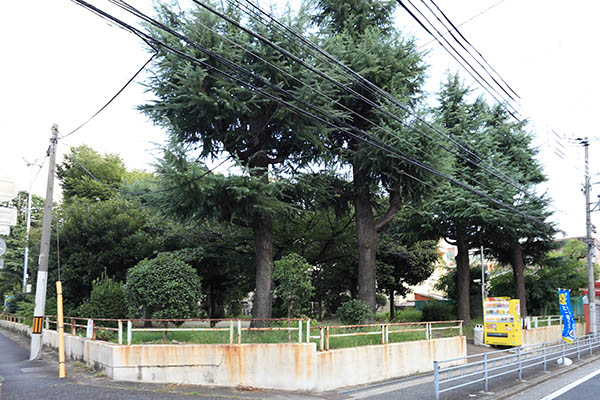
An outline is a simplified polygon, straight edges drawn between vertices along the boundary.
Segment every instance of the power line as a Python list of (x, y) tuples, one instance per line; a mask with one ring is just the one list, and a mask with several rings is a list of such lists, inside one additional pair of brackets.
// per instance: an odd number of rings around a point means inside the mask
[[(547, 225), (537, 218), (529, 215), (514, 207), (492, 197), (458, 180), (439, 171), (427, 164), (411, 157), (363, 131), (333, 116), (327, 114), (314, 105), (294, 95), (238, 65), (186, 38), (180, 38), (210, 57), (237, 71), (257, 79), (261, 84), (278, 92), (310, 109), (312, 112), (303, 109), (298, 106), (271, 94), (249, 82), (205, 62), (171, 46), (151, 36), (82, 0), (73, 0), (85, 7), (89, 7), (117, 23), (138, 33), (154, 44), (184, 59), (204, 67), (238, 83), (248, 89), (256, 92), (267, 98), (287, 107), (299, 114), (313, 119), (342, 133), (379, 149), (401, 160), (425, 170), (483, 198), (494, 204), (512, 211), (543, 226)], [(176, 37), (182, 36), (175, 32)], [(166, 27), (168, 32), (170, 28)]]
[(108, 102), (95, 112), (93, 115), (80, 125), (70, 132), (60, 137), (59, 139), (63, 139), (73, 134), (83, 127), (103, 111), (107, 107), (127, 88), (129, 84), (135, 80), (135, 79), (146, 67), (155, 57), (158, 54), (155, 52), (123, 86), (110, 98)]

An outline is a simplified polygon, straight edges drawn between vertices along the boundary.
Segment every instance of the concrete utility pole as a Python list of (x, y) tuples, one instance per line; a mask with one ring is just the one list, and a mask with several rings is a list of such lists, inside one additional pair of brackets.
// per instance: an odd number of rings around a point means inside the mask
[(52, 136), (50, 140), (48, 174), (47, 189), (44, 208), (38, 273), (37, 278), (35, 302), (34, 315), (32, 329), (30, 353), (30, 360), (36, 359), (40, 356), (42, 341), (42, 329), (45, 310), (45, 305), (47, 288), (48, 268), (48, 260), (50, 244), (54, 180), (54, 173), (56, 161), (56, 147), (58, 139), (58, 129), (56, 123), (52, 127)]
[(592, 236), (592, 230), (590, 202), (591, 180), (589, 170), (589, 142), (587, 137), (581, 142), (584, 147), (585, 155), (585, 182), (584, 189), (586, 205), (586, 244), (588, 283), (588, 294), (589, 310), (591, 333), (597, 333), (597, 319), (595, 295), (595, 286), (594, 271), (592, 259), (593, 255), (593, 248), (594, 244)]

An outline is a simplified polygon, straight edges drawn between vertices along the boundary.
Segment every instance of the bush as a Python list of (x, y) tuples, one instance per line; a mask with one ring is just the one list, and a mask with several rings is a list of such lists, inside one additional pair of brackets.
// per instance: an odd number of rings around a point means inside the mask
[(156, 258), (150, 260), (146, 259), (140, 262), (127, 272), (127, 281), (125, 287), (128, 304), (132, 310), (137, 310), (141, 307), (148, 312), (151, 317), (157, 319), (182, 319), (195, 317), (198, 312), (198, 306), (201, 296), (201, 279), (191, 266), (169, 253), (159, 253)]
[(14, 295), (14, 296), (8, 303), (7, 308), (7, 312), (11, 314), (17, 314), (18, 310), (18, 305), (19, 303), (24, 301), (29, 302), (33, 304), (34, 300), (34, 296), (30, 294), (22, 293), (21, 292)]
[(394, 322), (417, 322), (423, 320), (423, 312), (412, 307), (403, 309), (402, 311), (396, 313), (394, 320)]
[(374, 319), (374, 315), (369, 305), (364, 301), (357, 299), (352, 299), (342, 304), (336, 311), (336, 316), (341, 320), (343, 324), (350, 325), (355, 325), (367, 323)]
[(386, 306), (387, 302), (387, 297), (384, 295), (380, 293), (377, 293), (376, 296), (376, 304), (377, 308), (380, 308)]
[(89, 308), (87, 318), (104, 318), (121, 319), (127, 317), (127, 296), (122, 282), (117, 282), (112, 278), (107, 277), (106, 272), (92, 282), (92, 289), (88, 303)]
[(455, 320), (454, 309), (452, 304), (435, 301), (430, 301), (425, 305), (422, 311), (423, 315), (422, 321), (438, 321)]

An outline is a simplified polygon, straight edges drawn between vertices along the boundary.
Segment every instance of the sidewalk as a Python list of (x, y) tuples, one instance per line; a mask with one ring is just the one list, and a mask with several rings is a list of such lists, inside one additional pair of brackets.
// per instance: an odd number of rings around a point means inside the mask
[(67, 362), (67, 379), (58, 379), (57, 352), (45, 348), (41, 360), (29, 361), (29, 338), (0, 329), (0, 375), (4, 378), (1, 400), (25, 400), (41, 398), (51, 400), (108, 399), (141, 400), (160, 400), (164, 399), (175, 400), (206, 399), (268, 399), (313, 400), (321, 398), (309, 394), (273, 391), (248, 388), (223, 388), (185, 385), (136, 383), (132, 382), (118, 382), (87, 368), (84, 364), (77, 362)]

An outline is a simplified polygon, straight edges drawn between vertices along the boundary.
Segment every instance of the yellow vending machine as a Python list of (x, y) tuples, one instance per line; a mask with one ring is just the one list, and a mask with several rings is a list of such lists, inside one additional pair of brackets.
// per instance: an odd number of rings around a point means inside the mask
[(491, 297), (485, 299), (484, 306), (484, 343), (490, 345), (515, 346), (521, 346), (522, 342), (522, 325), (520, 313), (520, 300), (507, 297)]

